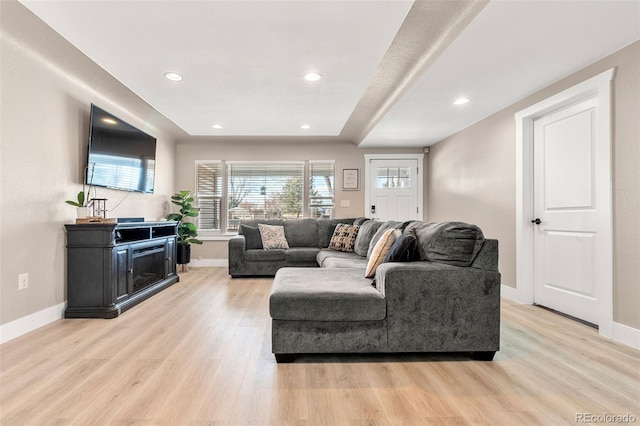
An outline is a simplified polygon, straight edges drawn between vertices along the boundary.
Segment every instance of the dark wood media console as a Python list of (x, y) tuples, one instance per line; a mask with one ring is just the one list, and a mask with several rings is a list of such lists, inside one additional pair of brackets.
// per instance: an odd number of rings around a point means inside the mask
[(67, 232), (67, 307), (65, 311), (65, 318), (114, 318), (124, 311), (141, 302), (169, 286), (179, 281), (176, 266), (176, 250), (177, 222), (137, 222), (133, 223), (121, 223), (69, 224), (65, 225)]

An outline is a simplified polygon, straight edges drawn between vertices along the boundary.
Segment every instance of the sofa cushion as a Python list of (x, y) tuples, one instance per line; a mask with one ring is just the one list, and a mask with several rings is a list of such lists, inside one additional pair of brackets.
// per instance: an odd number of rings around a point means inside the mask
[(368, 261), (365, 273), (365, 277), (369, 278), (373, 277), (378, 266), (383, 263), (384, 258), (390, 250), (396, 238), (395, 229), (387, 229), (377, 242)]
[(382, 222), (373, 220), (367, 220), (361, 225), (356, 238), (354, 248), (354, 252), (361, 256), (367, 256), (371, 240), (374, 236), (379, 228), (382, 224)]
[(265, 250), (278, 249), (288, 249), (289, 247), (285, 235), (283, 226), (268, 225), (264, 224), (259, 224), (258, 226), (260, 231), (263, 247)]
[(354, 225), (361, 225), (365, 222), (371, 219), (364, 217), (357, 217), (359, 218), (355, 218), (353, 222)]
[(353, 269), (356, 268), (362, 271), (366, 270), (367, 262), (368, 262), (366, 258), (359, 256), (355, 256), (346, 258), (336, 257), (330, 257), (325, 259), (323, 265), (324, 268), (349, 268)]
[(354, 247), (356, 238), (358, 233), (359, 227), (358, 225), (350, 225), (341, 223), (337, 225), (334, 231), (328, 247), (330, 249), (347, 252), (353, 252)]
[(475, 225), (462, 222), (448, 222), (434, 223), (414, 222), (407, 227), (407, 229), (414, 229), (416, 233), (419, 253), (421, 260), (425, 260), (459, 266), (470, 266), (480, 250), (484, 241), (484, 236), (480, 228)]
[(260, 232), (258, 228), (243, 224), (240, 224), (238, 233), (245, 236), (245, 247), (247, 250), (256, 249), (263, 249), (262, 241)]
[(367, 258), (369, 259), (374, 248), (377, 242), (387, 229), (399, 229), (404, 223), (397, 221), (386, 221), (381, 224), (371, 240), (370, 243), (367, 254)]
[(417, 249), (417, 239), (415, 229), (410, 229), (396, 239), (391, 248), (385, 257), (382, 263), (391, 262), (406, 262), (415, 260), (419, 260), (419, 255)]
[(259, 249), (254, 249), (252, 250), (247, 250), (245, 253), (245, 260), (250, 262), (253, 261), (277, 261), (286, 260), (286, 254), (284, 249), (273, 249), (269, 250)]
[(316, 257), (320, 249), (316, 247), (292, 247), (285, 251), (286, 260), (289, 262), (316, 262)]
[(383, 320), (386, 316), (386, 303), (384, 297), (374, 288), (370, 284), (370, 280), (363, 278), (361, 269), (288, 268), (283, 268), (276, 273), (269, 301), (269, 307), (271, 318), (275, 320), (314, 321), (366, 321)]
[(325, 267), (325, 262), (329, 259), (333, 258), (346, 259), (364, 259), (366, 263), (366, 258), (363, 258), (352, 252), (342, 252), (326, 248), (324, 249), (320, 249), (316, 257), (317, 264), (321, 267)]
[(318, 236), (316, 220), (314, 219), (292, 219), (284, 221), (284, 229), (287, 242), (290, 247), (318, 247)]

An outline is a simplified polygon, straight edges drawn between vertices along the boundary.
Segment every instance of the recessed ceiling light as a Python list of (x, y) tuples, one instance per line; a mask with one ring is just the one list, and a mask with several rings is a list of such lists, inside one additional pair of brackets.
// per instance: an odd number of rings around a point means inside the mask
[(310, 72), (305, 75), (304, 78), (307, 81), (312, 82), (320, 80), (322, 77), (322, 75), (316, 72)]
[(467, 103), (471, 100), (469, 98), (465, 97), (459, 97), (461, 98), (457, 98), (453, 103), (456, 105), (462, 105)]
[(308, 124), (304, 124), (300, 126), (301, 129), (306, 130), (310, 129), (312, 127)]
[(175, 72), (166, 72), (164, 75), (167, 79), (175, 82), (182, 81), (183, 79), (183, 77), (179, 74)]
[(213, 124), (211, 127), (214, 129), (222, 129), (222, 125), (218, 124)]

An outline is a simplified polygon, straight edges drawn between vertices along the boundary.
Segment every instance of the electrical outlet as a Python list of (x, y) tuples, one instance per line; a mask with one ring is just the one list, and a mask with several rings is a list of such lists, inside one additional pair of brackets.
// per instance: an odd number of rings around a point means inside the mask
[(19, 282), (18, 289), (20, 290), (27, 289), (28, 287), (29, 275), (28, 273), (24, 273), (19, 275)]

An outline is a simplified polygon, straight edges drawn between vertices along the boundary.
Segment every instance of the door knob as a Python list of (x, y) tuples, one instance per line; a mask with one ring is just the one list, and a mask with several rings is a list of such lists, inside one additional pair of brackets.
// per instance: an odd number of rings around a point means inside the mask
[(539, 225), (542, 221), (538, 218), (535, 219), (530, 221), (532, 222), (530, 223), (535, 223), (533, 224)]

